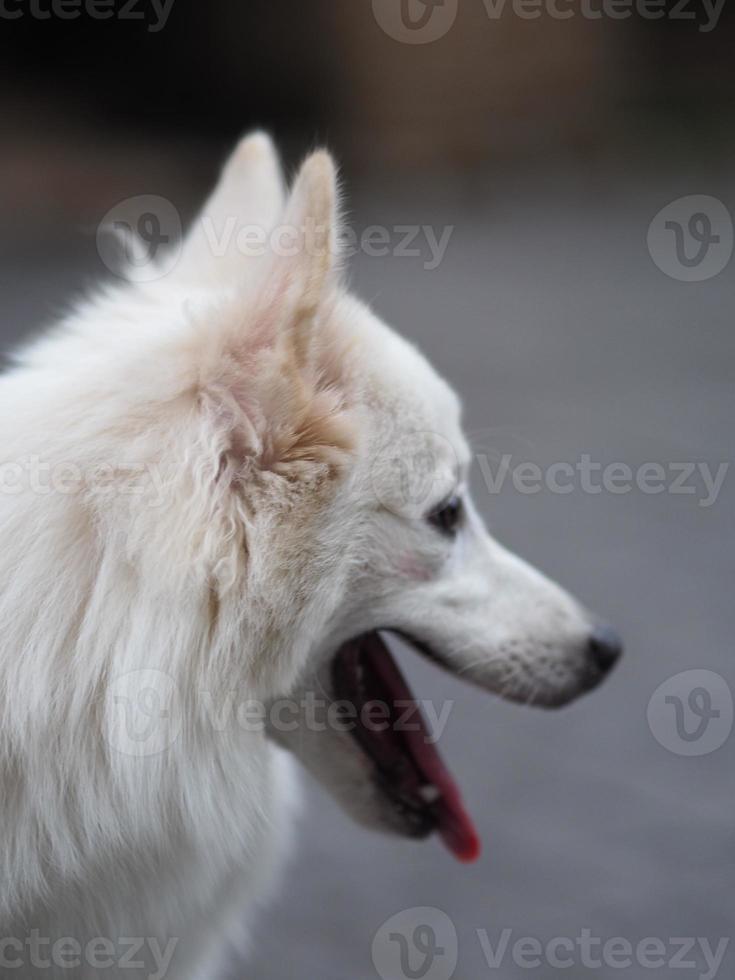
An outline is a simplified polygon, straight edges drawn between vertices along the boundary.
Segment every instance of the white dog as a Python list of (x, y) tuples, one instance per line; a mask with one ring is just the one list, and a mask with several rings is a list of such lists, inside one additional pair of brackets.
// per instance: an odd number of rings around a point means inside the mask
[[(561, 705), (595, 686), (618, 658), (620, 646), (612, 630), (598, 627), (571, 597), (488, 537), (466, 491), (469, 449), (461, 433), (459, 401), (421, 355), (343, 289), (336, 258), (340, 233), (335, 169), (329, 155), (318, 151), (305, 162), (286, 201), (276, 154), (268, 138), (257, 133), (240, 143), (170, 273), (153, 282), (110, 287), (25, 351), (0, 383), (0, 626), (0, 975), (20, 978), (213, 977), (216, 952), (241, 930), (248, 906), (266, 896), (283, 844), (293, 799), (290, 749), (364, 825), (415, 838), (437, 831), (458, 858), (476, 857), (477, 837), (454, 784), (418, 719), (399, 731), (394, 704), (411, 696), (378, 630), (393, 630), (442, 665), (505, 697), (546, 706)], [(355, 707), (354, 726), (309, 724), (308, 693)], [(284, 698), (294, 707), (287, 726), (270, 710)], [(369, 724), (364, 707), (383, 704), (383, 725)], [(262, 255), (243, 253), (258, 229)]]

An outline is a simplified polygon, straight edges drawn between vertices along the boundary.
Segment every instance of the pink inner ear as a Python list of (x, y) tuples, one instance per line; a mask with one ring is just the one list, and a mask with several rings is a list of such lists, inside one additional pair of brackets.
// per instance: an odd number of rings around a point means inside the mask
[(289, 276), (285, 271), (277, 275), (276, 283), (268, 283), (256, 305), (256, 312), (238, 343), (237, 355), (247, 361), (257, 357), (263, 350), (276, 348), (280, 332), (288, 326), (284, 322), (289, 316), (288, 305), (286, 301), (289, 284)]
[(260, 431), (264, 423), (262, 401), (263, 392), (259, 388), (269, 371), (266, 363), (269, 354), (274, 355), (273, 362), (284, 349), (279, 343), (288, 333), (290, 312), (288, 290), (292, 289), (291, 278), (287, 269), (271, 267), (266, 274), (267, 280), (254, 304), (247, 323), (243, 324), (238, 310), (235, 317), (235, 334), (229, 349), (232, 373), (226, 384), (236, 403), (256, 430)]

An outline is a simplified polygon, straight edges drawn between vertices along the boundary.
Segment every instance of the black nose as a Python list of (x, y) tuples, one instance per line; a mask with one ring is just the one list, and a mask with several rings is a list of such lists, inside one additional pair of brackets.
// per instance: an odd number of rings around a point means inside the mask
[(622, 640), (613, 628), (604, 623), (595, 627), (589, 641), (589, 654), (596, 667), (604, 673), (610, 671), (620, 658), (623, 651)]

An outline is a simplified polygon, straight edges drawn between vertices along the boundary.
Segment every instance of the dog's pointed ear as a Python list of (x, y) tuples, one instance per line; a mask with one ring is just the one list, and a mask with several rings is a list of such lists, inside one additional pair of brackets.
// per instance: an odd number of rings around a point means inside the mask
[(341, 464), (354, 442), (354, 427), (346, 408), (351, 399), (351, 339), (333, 314), (341, 294), (336, 250), (339, 236), (337, 175), (331, 155), (320, 150), (309, 157), (300, 169), (282, 217), (270, 239), (269, 249), (245, 281), (241, 293), (232, 297), (231, 314), (225, 318), (213, 367), (214, 389), (226, 411), (217, 414), (232, 421), (230, 457), (239, 465), (246, 456), (271, 471), (316, 461)]
[(339, 231), (337, 174), (334, 162), (326, 151), (318, 151), (307, 158), (296, 179), (282, 219), (274, 234), (270, 253), (261, 270), (261, 293), (259, 305), (271, 329), (273, 342), (284, 341), (292, 348), (299, 365), (304, 366), (317, 345), (320, 316), (325, 311), (338, 280), (339, 265), (337, 255)]
[(185, 239), (175, 274), (180, 281), (195, 285), (234, 286), (241, 277), (243, 259), (243, 236), (248, 236), (250, 242), (264, 241), (276, 224), (283, 210), (285, 197), (283, 175), (275, 146), (267, 133), (257, 132), (242, 139), (226, 163), (218, 184), (198, 215)]

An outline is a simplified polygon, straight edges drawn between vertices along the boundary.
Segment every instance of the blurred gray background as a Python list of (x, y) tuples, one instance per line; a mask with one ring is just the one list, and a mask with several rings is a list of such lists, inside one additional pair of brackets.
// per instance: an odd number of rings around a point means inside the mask
[[(461, 2), (452, 30), (429, 45), (405, 44), (386, 33), (370, 4), (209, 4), (206, 11), (176, 2), (165, 28), (153, 34), (137, 23), (1, 21), (5, 140), (0, 165), (0, 319), (5, 347), (48, 322), (101, 276), (110, 276), (94, 245), (98, 221), (118, 201), (140, 194), (162, 194), (188, 217), (209, 186), (227, 149), (241, 131), (262, 124), (281, 139), (289, 165), (321, 139), (344, 161), (349, 223), (359, 232), (372, 225), (452, 228), (447, 253), (434, 269), (423, 237), (419, 256), (357, 254), (350, 265), (353, 286), (381, 315), (418, 343), (463, 395), (472, 445), (495, 469), (502, 453), (543, 467), (588, 456), (598, 463), (718, 465), (732, 461), (735, 355), (733, 261), (701, 282), (688, 282), (665, 230), (649, 251), (648, 227), (663, 207), (690, 195), (707, 195), (735, 214), (732, 142), (732, 9), (707, 33), (694, 21), (521, 19), (509, 9), (498, 22), (488, 18), (481, 2)], [(699, 977), (708, 972), (699, 946), (680, 970), (671, 963), (673, 937), (705, 937), (713, 947), (733, 935), (735, 732), (708, 754), (686, 758), (671, 704), (653, 702), (657, 740), (646, 717), (658, 686), (681, 672), (702, 668), (719, 674), (709, 693), (720, 709), (735, 686), (732, 540), (735, 473), (728, 472), (716, 501), (705, 507), (701, 478), (692, 494), (627, 492), (521, 494), (510, 482), (493, 494), (475, 467), (474, 496), (494, 534), (568, 587), (624, 633), (627, 657), (603, 689), (554, 715), (506, 704), (461, 685), (405, 652), (401, 659), (418, 697), (455, 702), (442, 745), (480, 827), (486, 849), (479, 864), (459, 867), (435, 841), (417, 845), (372, 836), (354, 826), (312, 785), (282, 892), (257, 923), (254, 954), (246, 966), (233, 958), (231, 978), (361, 980), (378, 977), (370, 951), (380, 925), (400, 910), (429, 906), (445, 911), (458, 929), (458, 980), (527, 977)], [(545, 942), (553, 937), (658, 938), (667, 945), (666, 964), (655, 970), (614, 966), (523, 969), (509, 954), (496, 970), (485, 962), (478, 929), (495, 945), (504, 929)], [(704, 204), (718, 248), (727, 260), (728, 227)], [(735, 952), (729, 950), (717, 976), (734, 976)], [(673, 214), (685, 233), (692, 215), (683, 204)]]

